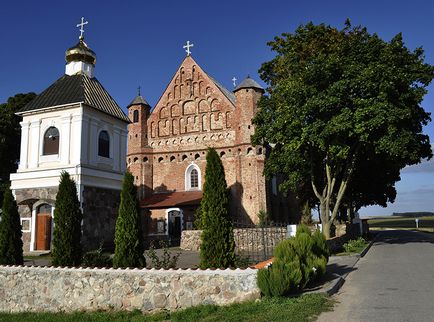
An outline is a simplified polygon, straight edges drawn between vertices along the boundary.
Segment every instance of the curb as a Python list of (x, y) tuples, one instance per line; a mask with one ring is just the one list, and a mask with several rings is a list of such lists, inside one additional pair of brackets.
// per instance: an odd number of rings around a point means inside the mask
[(345, 279), (341, 276), (337, 274), (332, 274), (336, 277), (335, 279), (330, 286), (321, 292), (321, 293), (325, 293), (327, 296), (331, 296), (336, 293), (338, 292), (341, 287), (345, 282)]

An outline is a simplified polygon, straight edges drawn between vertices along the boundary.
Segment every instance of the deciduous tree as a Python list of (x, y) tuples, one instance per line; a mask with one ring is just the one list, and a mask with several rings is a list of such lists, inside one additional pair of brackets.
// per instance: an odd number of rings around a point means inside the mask
[(15, 96), (8, 98), (7, 103), (0, 104), (0, 165), (1, 163), (0, 172), (0, 203), (2, 202), (3, 190), (7, 189), (9, 182), (9, 174), (16, 172), (20, 155), (20, 142), (21, 138), (20, 117), (14, 114), (17, 112), (37, 95), (33, 93), (29, 93), (25, 94), (16, 94)]
[[(394, 170), (420, 162), (422, 158), (432, 158), (432, 153), (429, 138), (421, 129), (430, 121), (430, 116), (420, 105), (434, 74), (434, 67), (424, 62), (423, 50), (419, 48), (412, 51), (405, 47), (401, 33), (388, 42), (360, 27), (353, 27), (348, 20), (342, 31), (330, 26), (309, 24), (300, 26), (293, 34), (286, 33), (268, 44), (277, 53), (275, 58), (263, 64), (260, 70), (261, 78), (268, 83), (268, 94), (261, 99), (258, 113), (254, 121), (257, 126), (253, 141), (257, 144), (271, 143), (273, 147), (265, 166), (266, 175), (282, 172), (287, 179), (281, 188), (296, 188), (301, 182), (310, 181), (311, 187), (320, 204), (321, 216), (325, 235), (329, 238), (330, 226), (335, 219), (350, 182), (359, 165), (364, 165), (366, 170), (358, 173), (371, 179), (370, 170), (380, 159), (384, 171), (388, 171), (391, 164)], [(397, 179), (393, 174), (387, 183)]]

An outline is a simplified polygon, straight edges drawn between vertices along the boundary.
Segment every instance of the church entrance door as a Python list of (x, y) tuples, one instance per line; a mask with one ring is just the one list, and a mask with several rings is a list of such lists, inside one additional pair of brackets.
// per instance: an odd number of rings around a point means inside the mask
[(168, 212), (168, 229), (169, 237), (171, 241), (171, 245), (179, 245), (180, 243), (182, 227), (182, 212), (178, 210), (172, 210)]
[(36, 217), (37, 218), (36, 223), (36, 250), (50, 250), (51, 238), (52, 223), (51, 212), (51, 206), (46, 204), (39, 206)]

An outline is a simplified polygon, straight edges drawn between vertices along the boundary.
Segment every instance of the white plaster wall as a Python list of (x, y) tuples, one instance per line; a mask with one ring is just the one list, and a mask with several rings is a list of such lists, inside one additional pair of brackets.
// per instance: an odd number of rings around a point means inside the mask
[[(58, 186), (60, 174), (62, 170), (68, 171), (77, 183), (79, 187), (85, 185), (113, 189), (120, 189), (125, 167), (127, 128), (126, 123), (90, 107), (78, 103), (67, 106), (63, 106), (59, 109), (47, 109), (38, 113), (23, 115), (20, 163), (17, 173), (11, 175), (11, 186), (12, 190), (19, 189)], [(59, 145), (59, 155), (42, 156), (42, 146), (44, 133), (51, 126), (55, 126), (59, 131), (60, 138)], [(110, 137), (110, 158), (98, 157), (98, 136), (101, 130), (106, 130)]]

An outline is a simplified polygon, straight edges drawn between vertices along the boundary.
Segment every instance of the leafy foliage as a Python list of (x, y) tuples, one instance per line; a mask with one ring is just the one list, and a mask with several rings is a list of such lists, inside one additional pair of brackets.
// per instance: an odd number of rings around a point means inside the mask
[(103, 252), (103, 243), (101, 243), (98, 249), (92, 251), (86, 252), (83, 256), (83, 258), (82, 265), (86, 267), (112, 267), (112, 259), (111, 259), (109, 254)]
[(75, 182), (70, 176), (68, 172), (64, 171), (61, 174), (59, 189), (56, 198), (54, 214), (54, 223), (52, 259), (52, 264), (56, 266), (76, 266), (80, 265), (82, 258), (81, 231), (81, 222), (83, 217), (80, 208)]
[(206, 158), (206, 171), (203, 197), (201, 202), (202, 222), (203, 231), (201, 237), (200, 260), (201, 258), (200, 266), (203, 268), (222, 268), (233, 267), (235, 263), (235, 245), (232, 224), (229, 215), (229, 199), (225, 177), (224, 169), (220, 159), (215, 149), (209, 147)]
[(134, 182), (134, 178), (132, 174), (126, 171), (124, 178), (121, 194), (121, 198), (115, 232), (115, 254), (113, 260), (113, 265), (115, 268), (122, 267), (145, 267), (146, 263), (144, 255), (144, 251), (142, 239), (142, 233), (141, 222), (138, 209), (137, 196), (137, 191)]
[(165, 269), (176, 268), (177, 263), (178, 259), (181, 254), (180, 252), (176, 253), (172, 255), (168, 247), (167, 242), (163, 241), (159, 241), (159, 247), (163, 249), (163, 253), (161, 257), (157, 256), (156, 250), (157, 246), (153, 240), (150, 245), (149, 250), (146, 252), (152, 263), (152, 267), (158, 269), (162, 268)]
[(25, 94), (17, 94), (13, 97), (9, 97), (7, 103), (0, 104), (0, 164), (2, 165), (0, 168), (0, 204), (3, 198), (3, 191), (8, 188), (9, 177), (10, 173), (16, 172), (20, 154), (21, 127), (19, 123), (21, 118), (14, 114), (17, 112), (35, 97), (36, 93), (29, 93)]
[(329, 250), (327, 244), (323, 235), (318, 231), (312, 234), (307, 226), (301, 225), (297, 230), (295, 237), (283, 241), (278, 244), (275, 250), (275, 256), (272, 264), (270, 267), (259, 270), (257, 283), (262, 293), (266, 296), (284, 296), (304, 288), (308, 284), (316, 280), (325, 274), (327, 261), (329, 256)]
[(434, 67), (424, 62), (423, 49), (411, 51), (405, 47), (401, 34), (396, 35), (390, 42), (385, 42), (375, 34), (369, 34), (365, 27), (352, 27), (348, 20), (342, 31), (323, 24), (303, 24), (292, 34), (286, 33), (268, 44), (277, 53), (275, 58), (263, 64), (260, 70), (261, 78), (270, 85), (267, 89), (269, 95), (262, 98), (254, 122), (257, 126), (253, 139), (254, 144), (269, 143), (272, 147), (264, 169), (268, 177), (276, 173), (282, 173), (286, 179), (281, 190), (291, 189), (296, 192), (308, 182), (320, 205), (320, 213), (325, 235), (329, 236), (331, 224), (335, 219), (342, 202), (351, 207), (376, 203), (381, 204), (394, 199), (394, 184), (399, 178), (399, 170), (408, 165), (419, 163), (422, 158), (431, 158), (432, 154), (429, 138), (421, 130), (430, 120), (430, 115), (420, 106), (427, 87), (434, 76)]
[(350, 240), (342, 246), (344, 247), (345, 252), (350, 253), (359, 252), (364, 249), (367, 245), (368, 244), (364, 238), (360, 237), (359, 238), (354, 240)]
[(0, 215), (0, 265), (23, 265), (23, 249), (22, 234), (20, 220), (16, 202), (9, 187), (5, 191), (2, 208), (2, 211)]

